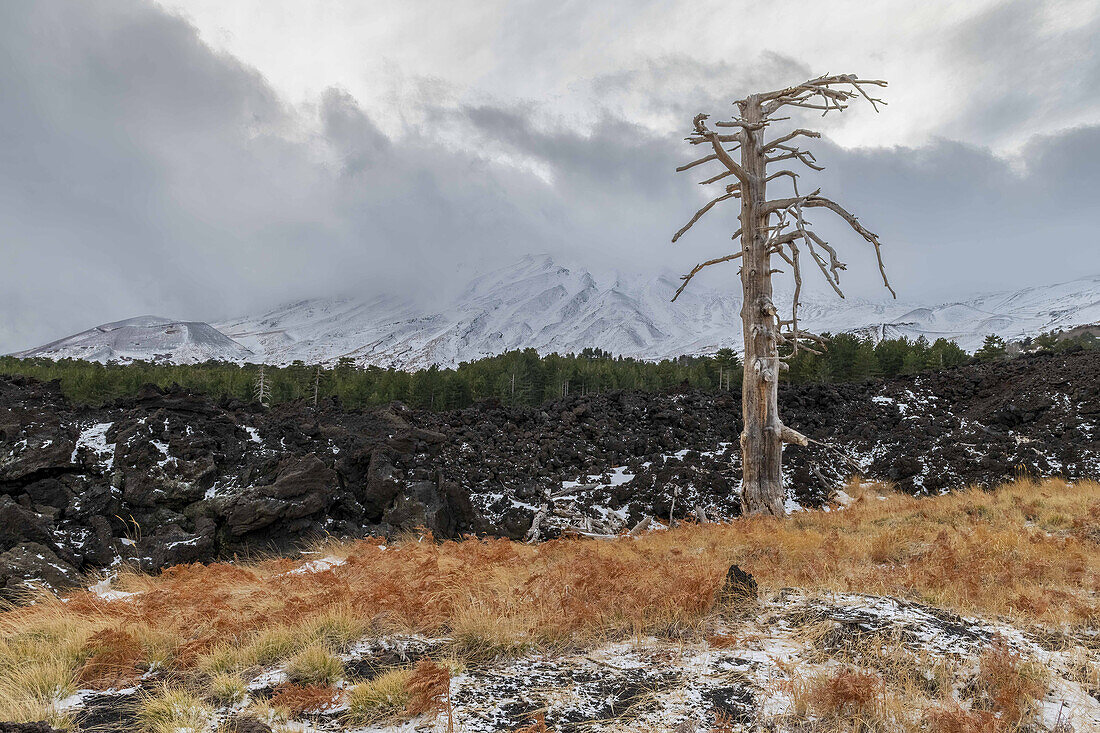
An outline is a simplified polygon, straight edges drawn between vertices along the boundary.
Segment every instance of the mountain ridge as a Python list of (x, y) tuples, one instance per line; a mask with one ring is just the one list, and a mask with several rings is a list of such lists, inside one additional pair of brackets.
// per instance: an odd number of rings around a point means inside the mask
[[(740, 294), (693, 283), (674, 303), (670, 301), (679, 283), (674, 275), (661, 273), (648, 277), (593, 273), (586, 269), (563, 266), (548, 255), (528, 255), (513, 263), (472, 277), (444, 307), (424, 308), (406, 296), (387, 293), (297, 300), (254, 315), (210, 323), (145, 316), (107, 324), (14, 355), (82, 358), (97, 361), (141, 359), (185, 363), (213, 359), (286, 365), (294, 361), (329, 363), (348, 357), (361, 365), (402, 368), (448, 367), (515, 349), (533, 348), (542, 353), (570, 353), (594, 346), (614, 354), (648, 360), (712, 352), (724, 347), (740, 349)], [(1100, 275), (1061, 283), (980, 294), (970, 299), (933, 305), (890, 301), (883, 302), (804, 292), (800, 318), (803, 328), (814, 332), (850, 332), (874, 338), (947, 338), (973, 351), (990, 332), (1012, 340), (1046, 331), (1100, 323)], [(789, 294), (778, 288), (776, 302), (789, 302)]]

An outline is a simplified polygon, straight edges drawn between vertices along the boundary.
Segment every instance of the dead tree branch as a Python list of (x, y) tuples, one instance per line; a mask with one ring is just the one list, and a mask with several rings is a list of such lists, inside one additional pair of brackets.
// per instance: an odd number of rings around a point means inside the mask
[(685, 233), (706, 213), (716, 204), (722, 201), (740, 196), (737, 192), (731, 192), (713, 199), (696, 212), (689, 222), (686, 224), (673, 236), (672, 241), (674, 243)]
[(696, 265), (688, 274), (681, 277), (682, 283), (679, 287), (671, 300), (672, 303), (678, 298), (692, 278), (700, 271), (706, 267), (737, 259), (742, 256), (743, 252), (739, 252), (713, 259)]

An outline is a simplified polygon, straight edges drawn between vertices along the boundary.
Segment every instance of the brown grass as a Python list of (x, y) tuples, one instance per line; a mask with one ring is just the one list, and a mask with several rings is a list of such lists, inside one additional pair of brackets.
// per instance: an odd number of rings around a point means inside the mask
[(925, 717), (925, 722), (930, 733), (998, 733), (1005, 729), (989, 711), (967, 711), (956, 705), (954, 708), (929, 711)]
[(515, 729), (512, 733), (552, 733), (552, 730), (547, 727), (544, 713), (536, 713), (533, 717), (530, 723), (524, 726)]
[(809, 700), (813, 710), (817, 715), (827, 719), (840, 720), (868, 717), (885, 689), (882, 679), (871, 673), (845, 669), (823, 679), (810, 691)]
[(275, 689), (270, 703), (272, 707), (285, 709), (291, 714), (312, 713), (321, 712), (338, 701), (341, 694), (339, 690), (329, 686), (307, 685), (303, 686), (291, 683), (287, 683)]
[(727, 713), (719, 711), (714, 713), (714, 723), (710, 726), (709, 733), (733, 733), (737, 724), (733, 717)]
[(1010, 730), (1030, 717), (1038, 701), (1045, 695), (1047, 688), (1045, 670), (1035, 662), (1026, 661), (999, 640), (982, 654), (977, 678), (975, 707), (989, 710)]
[(138, 680), (142, 673), (141, 667), (145, 656), (142, 648), (132, 636), (124, 631), (108, 628), (97, 632), (88, 639), (84, 648), (88, 656), (77, 674), (77, 681), (81, 686), (93, 689), (108, 689), (114, 687), (126, 687)]
[(411, 717), (429, 714), (433, 716), (446, 712), (448, 724), (447, 731), (453, 731), (453, 715), (450, 700), (450, 683), (451, 675), (449, 670), (429, 659), (421, 659), (414, 668), (406, 684), (409, 697), (406, 707), (407, 714)]
[[(116, 585), (141, 594), (125, 601), (107, 602), (88, 592), (71, 593), (64, 604), (50, 595), (0, 614), (0, 685), (7, 671), (54, 649), (85, 651), (61, 657), (72, 675), (105, 680), (109, 668), (128, 673), (155, 662), (179, 671), (199, 668), (206, 674), (229, 673), (289, 660), (312, 646), (337, 652), (362, 635), (385, 632), (418, 632), (451, 637), (457, 657), (476, 658), (646, 634), (664, 635), (705, 634), (715, 594), (733, 562), (752, 573), (764, 591), (785, 587), (895, 595), (965, 612), (1005, 615), (1022, 621), (1086, 626), (1100, 624), (1100, 601), (1091, 593), (1100, 583), (1100, 483), (1015, 482), (992, 492), (976, 490), (923, 499), (849, 486), (857, 502), (842, 512), (801, 512), (783, 520), (755, 516), (726, 524), (690, 525), (611, 543), (568, 538), (535, 546), (501, 540), (446, 542), (407, 540), (381, 548), (370, 540), (321, 549), (348, 557), (346, 564), (324, 573), (285, 574), (301, 563), (279, 558), (246, 565), (219, 564), (177, 566), (157, 575), (123, 574)], [(108, 630), (119, 635), (119, 659), (109, 659), (92, 639)], [(49, 673), (67, 685), (62, 669)]]

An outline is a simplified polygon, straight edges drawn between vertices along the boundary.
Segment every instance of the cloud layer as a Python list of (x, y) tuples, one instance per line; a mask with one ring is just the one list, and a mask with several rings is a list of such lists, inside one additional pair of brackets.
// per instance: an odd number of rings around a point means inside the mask
[[(790, 83), (820, 71), (786, 49), (757, 51), (746, 64), (673, 49), (639, 57), (621, 31), (603, 49), (618, 62), (584, 75), (615, 22), (634, 26), (641, 39), (660, 25), (659, 5), (630, 5), (630, 11), (577, 24), (585, 4), (546, 18), (530, 3), (501, 3), (492, 18), (515, 31), (497, 37), (481, 66), (482, 87), (463, 87), (451, 78), (396, 73), (400, 94), (362, 99), (353, 91), (328, 86), (302, 102), (246, 62), (210, 46), (194, 24), (158, 6), (136, 0), (0, 4), (0, 256), (0, 353), (28, 347), (98, 323), (148, 312), (182, 318), (215, 319), (299, 297), (396, 287), (417, 299), (445, 293), (458, 268), (473, 269), (543, 251), (593, 268), (682, 269), (727, 250), (737, 212), (717, 209), (675, 247), (668, 239), (707, 197), (691, 175), (672, 172), (697, 150), (682, 143), (682, 127), (696, 110), (724, 114), (731, 94)], [(977, 106), (946, 105), (962, 135), (931, 137), (914, 146), (862, 147), (823, 141), (815, 148), (828, 171), (804, 176), (857, 214), (887, 242), (886, 257), (903, 299), (950, 299), (975, 291), (1048, 282), (1100, 270), (1095, 237), (1086, 225), (1100, 174), (1100, 129), (1093, 101), (1100, 83), (1096, 51), (1081, 40), (1095, 35), (1096, 14), (1067, 29), (1043, 20), (1034, 3), (1006, 3), (961, 21), (940, 49), (981, 67), (1004, 62), (990, 28), (1047, 65), (1024, 85), (1050, 84), (1048, 99), (1030, 106), (1012, 85), (984, 89)], [(848, 255), (852, 293), (880, 297), (870, 251), (820, 214), (821, 229)], [(901, 124), (895, 107), (877, 118), (869, 108), (853, 108), (846, 120), (806, 118), (844, 141), (854, 119), (863, 128)], [(1067, 125), (1042, 126), (1058, 94), (1078, 101), (1064, 108)], [(1010, 158), (976, 142), (983, 129), (994, 140), (1014, 141)], [(543, 68), (542, 76), (519, 83), (508, 59)], [(524, 96), (548, 88), (576, 90), (565, 98)], [(556, 30), (551, 46), (534, 42), (538, 28)], [(733, 280), (731, 270), (709, 275), (712, 286)], [(407, 25), (404, 17), (380, 24), (397, 34)]]

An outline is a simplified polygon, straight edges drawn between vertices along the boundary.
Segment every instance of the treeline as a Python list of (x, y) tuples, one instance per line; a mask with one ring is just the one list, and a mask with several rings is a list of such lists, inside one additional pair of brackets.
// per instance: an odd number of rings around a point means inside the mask
[(941, 337), (931, 344), (923, 336), (915, 340), (904, 338), (880, 340), (877, 344), (866, 338), (845, 333), (825, 336), (825, 349), (811, 345), (820, 354), (801, 349), (787, 360), (789, 369), (782, 373), (781, 379), (791, 383), (813, 383), (845, 381), (862, 381), (872, 377), (892, 377), (897, 375), (958, 366), (970, 362), (971, 356), (953, 342)]
[[(272, 404), (298, 400), (326, 402), (335, 397), (347, 408), (384, 404), (395, 400), (428, 409), (461, 408), (494, 397), (505, 405), (538, 405), (567, 394), (593, 394), (619, 389), (657, 391), (680, 385), (709, 390), (738, 388), (742, 374), (738, 354), (727, 348), (709, 356), (686, 356), (656, 363), (614, 356), (598, 349), (586, 349), (578, 354), (540, 356), (534, 349), (528, 349), (463, 363), (454, 369), (431, 368), (410, 372), (391, 368), (359, 367), (347, 358), (330, 367), (318, 367), (296, 362), (286, 367), (262, 366), (265, 384)], [(789, 369), (782, 372), (782, 380), (790, 384), (856, 381), (958, 366), (972, 361), (1006, 358), (1019, 351), (1071, 351), (1097, 348), (1100, 343), (1091, 333), (1068, 339), (1059, 334), (1047, 334), (1010, 346), (994, 335), (972, 356), (947, 339), (887, 339), (877, 343), (849, 334), (825, 335), (820, 355), (803, 350), (788, 359)], [(98, 405), (134, 393), (149, 382), (163, 388), (177, 385), (215, 397), (254, 402), (261, 366), (216, 362), (191, 365), (152, 363), (104, 364), (75, 360), (20, 359), (0, 356), (0, 373), (27, 375), (44, 381), (59, 379), (65, 395), (76, 403)]]
[[(272, 404), (300, 400), (324, 402), (336, 397), (344, 407), (359, 407), (401, 401), (416, 407), (446, 409), (465, 407), (482, 400), (495, 398), (508, 405), (539, 405), (562, 395), (599, 393), (617, 389), (655, 391), (683, 384), (705, 390), (738, 385), (741, 377), (739, 358), (727, 348), (711, 356), (687, 356), (655, 363), (611, 355), (598, 349), (586, 349), (579, 354), (540, 356), (533, 348), (462, 363), (455, 370), (432, 367), (412, 372), (390, 368), (356, 366), (351, 359), (341, 359), (335, 366), (319, 367), (298, 362), (285, 367), (263, 366), (263, 379)], [(143, 362), (103, 364), (78, 360), (19, 359), (0, 356), (0, 373), (26, 375), (42, 380), (59, 379), (65, 396), (78, 403), (97, 405), (135, 393), (146, 383), (165, 388), (175, 384), (220, 399), (255, 400), (261, 369), (259, 365), (218, 362), (184, 365)]]
[(989, 361), (1011, 357), (1023, 353), (1063, 353), (1100, 349), (1100, 340), (1087, 331), (1071, 336), (1057, 330), (1026, 338), (1019, 342), (1007, 343), (999, 336), (990, 335), (985, 338), (982, 347), (971, 356), (953, 342), (943, 338), (931, 343), (923, 336), (913, 341), (907, 338), (885, 339), (877, 343), (851, 334), (825, 335), (825, 349), (817, 348), (820, 354), (803, 350), (787, 359), (789, 369), (782, 373), (781, 379), (790, 383), (860, 381), (873, 377), (890, 377), (958, 366), (974, 361)]

